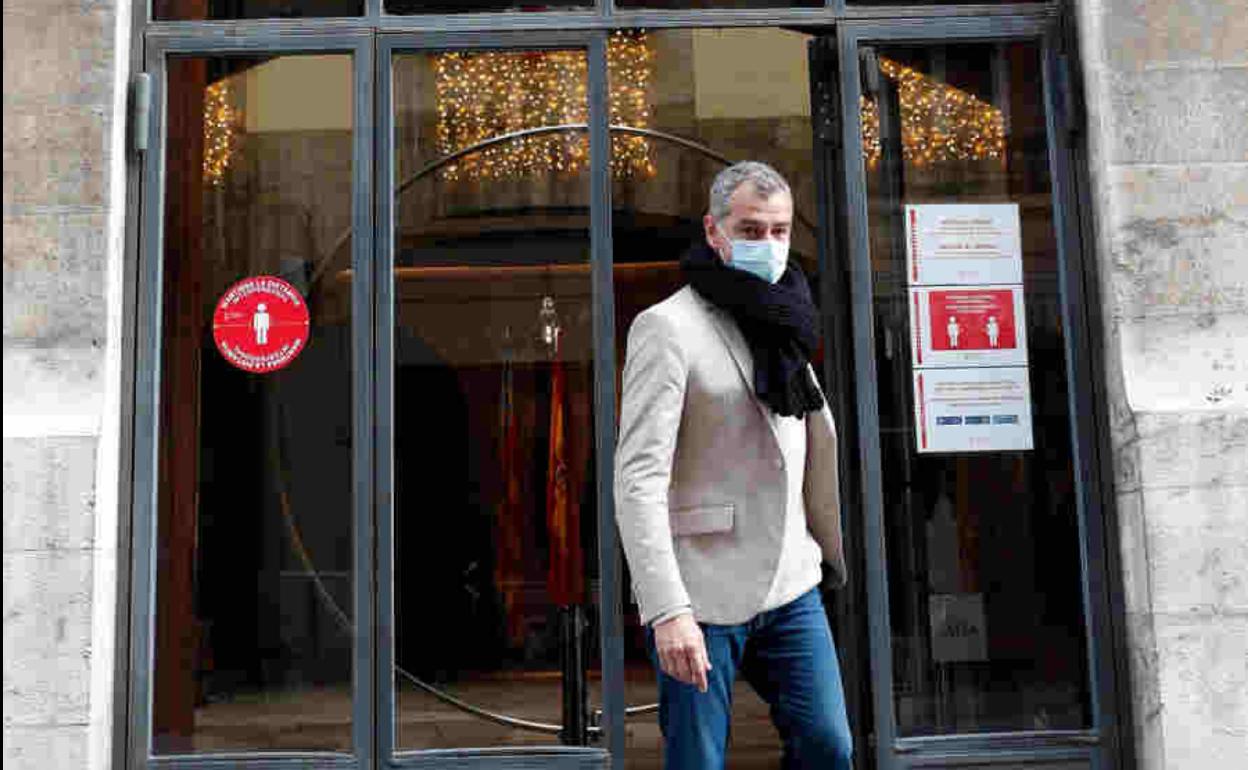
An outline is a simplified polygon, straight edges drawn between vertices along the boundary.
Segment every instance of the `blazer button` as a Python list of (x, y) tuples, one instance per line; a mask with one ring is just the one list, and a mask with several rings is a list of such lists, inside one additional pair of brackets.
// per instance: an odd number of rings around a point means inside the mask
[(774, 467), (777, 469), (784, 469), (784, 463), (783, 459), (775, 459), (774, 462)]

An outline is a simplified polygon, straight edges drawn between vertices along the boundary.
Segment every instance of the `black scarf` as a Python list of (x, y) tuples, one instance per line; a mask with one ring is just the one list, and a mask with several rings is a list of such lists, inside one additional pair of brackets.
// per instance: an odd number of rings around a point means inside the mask
[(819, 341), (818, 316), (806, 278), (794, 260), (790, 260), (780, 280), (773, 285), (749, 273), (726, 266), (706, 243), (698, 243), (682, 258), (681, 267), (684, 277), (700, 295), (730, 314), (737, 323), (750, 349), (754, 364), (754, 385), (757, 396), (779, 415), (800, 417), (823, 406), (823, 399), (806, 366)]

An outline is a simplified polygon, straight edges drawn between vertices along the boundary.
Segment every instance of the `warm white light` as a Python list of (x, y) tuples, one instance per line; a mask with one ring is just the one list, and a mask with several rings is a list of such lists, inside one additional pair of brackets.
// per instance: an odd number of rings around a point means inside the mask
[(206, 184), (213, 186), (221, 185), (235, 150), (237, 141), (236, 129), (239, 119), (239, 111), (232, 106), (231, 91), (228, 79), (222, 79), (207, 86), (204, 95), (204, 131), (203, 176)]
[[(449, 52), (433, 56), (437, 105), (437, 148), (444, 156), (499, 135), (535, 127), (588, 123), (588, 71), (585, 51)], [(524, 137), (489, 147), (443, 167), (440, 174), (446, 180), (515, 178), (551, 173), (575, 173), (589, 165), (588, 136), (583, 130)], [(650, 126), (649, 88), (653, 56), (644, 30), (612, 32), (607, 44), (610, 123), (642, 128)], [(612, 168), (617, 176), (654, 175), (648, 139), (639, 135), (612, 135)]]
[[(932, 79), (915, 70), (888, 59), (880, 58), (880, 66), (885, 75), (895, 82), (900, 102), (902, 150), (906, 161), (917, 166), (924, 166), (943, 161), (996, 159), (1005, 157), (1005, 124), (1001, 110), (959, 89)], [(865, 96), (860, 100), (860, 111), (864, 158), (869, 168), (877, 166), (881, 154), (878, 104)]]

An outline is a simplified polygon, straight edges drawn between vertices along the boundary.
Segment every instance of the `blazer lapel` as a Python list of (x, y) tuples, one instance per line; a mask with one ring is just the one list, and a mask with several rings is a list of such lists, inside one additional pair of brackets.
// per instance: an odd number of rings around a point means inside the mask
[(753, 380), (753, 363), (752, 356), (742, 333), (726, 312), (695, 293), (710, 318), (712, 325), (728, 350), (743, 380), (751, 400), (756, 406), (771, 429), (774, 437), (779, 440), (770, 408), (760, 400), (755, 392)]

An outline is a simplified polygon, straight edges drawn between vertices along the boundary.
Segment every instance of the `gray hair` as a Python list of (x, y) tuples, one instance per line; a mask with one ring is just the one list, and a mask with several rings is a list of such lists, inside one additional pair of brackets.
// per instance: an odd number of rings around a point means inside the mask
[(758, 161), (742, 161), (721, 170), (714, 179), (710, 188), (709, 212), (714, 220), (719, 221), (725, 218), (730, 212), (729, 199), (739, 187), (747, 182), (753, 183), (759, 194), (766, 198), (778, 192), (791, 193), (789, 185), (782, 175), (769, 165)]

